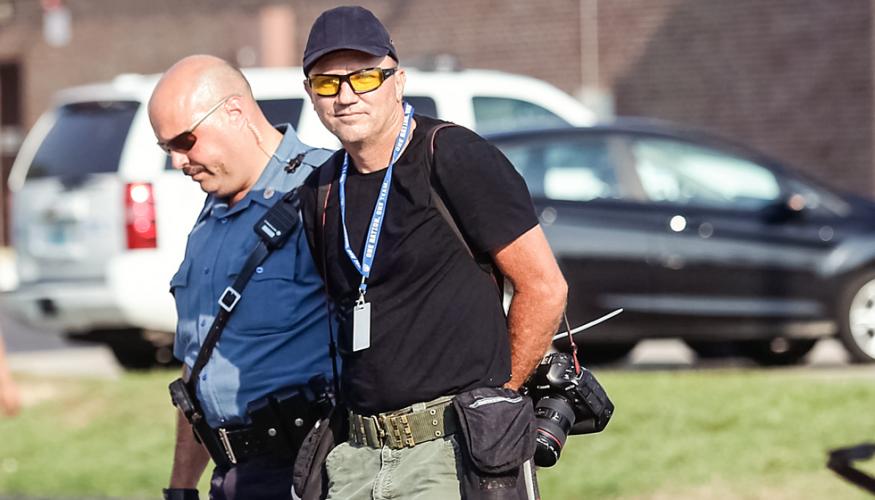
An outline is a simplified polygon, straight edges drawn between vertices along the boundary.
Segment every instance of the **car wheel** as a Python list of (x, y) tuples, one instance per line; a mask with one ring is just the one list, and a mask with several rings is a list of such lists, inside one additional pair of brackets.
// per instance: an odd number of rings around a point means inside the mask
[(583, 344), (578, 346), (578, 358), (584, 365), (607, 364), (621, 361), (629, 354), (636, 344), (634, 341), (629, 343), (591, 343)]
[(711, 341), (685, 340), (686, 345), (695, 352), (698, 358), (703, 359), (714, 359), (732, 357), (739, 355), (736, 344), (729, 341)]
[(870, 363), (875, 362), (875, 271), (868, 271), (851, 280), (842, 295), (842, 301), (839, 305), (839, 338), (849, 354), (852, 362), (859, 363)]
[(122, 330), (106, 330), (94, 331), (83, 334), (70, 335), (73, 340), (104, 344), (109, 347), (117, 361), (123, 368), (131, 370), (143, 370), (155, 367), (174, 366), (180, 364), (172, 355), (172, 344), (168, 345), (165, 341), (159, 341), (145, 336), (143, 331), (138, 329), (126, 329)]
[(818, 339), (790, 339), (782, 337), (777, 337), (772, 339), (752, 340), (739, 341), (736, 343), (738, 351), (744, 356), (763, 366), (786, 366), (800, 363), (816, 343)]

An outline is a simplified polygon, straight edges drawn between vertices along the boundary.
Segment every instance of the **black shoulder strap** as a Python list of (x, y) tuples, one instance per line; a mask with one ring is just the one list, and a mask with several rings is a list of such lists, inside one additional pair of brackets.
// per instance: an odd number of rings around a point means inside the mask
[(247, 259), (234, 282), (224, 290), (218, 301), (219, 310), (198, 353), (198, 355), (188, 376), (187, 383), (192, 395), (196, 394), (197, 381), (200, 373), (209, 360), (222, 331), (240, 299), (243, 291), (258, 266), (265, 261), (271, 252), (283, 246), (299, 222), (298, 212), (299, 208), (298, 190), (294, 189), (281, 197), (254, 226), (254, 230), (259, 237), (258, 243)]
[(319, 246), (322, 250), (321, 254), (324, 256), (325, 252), (323, 247), (324, 241), (325, 215), (335, 172), (334, 163), (330, 160), (319, 167), (317, 196), (316, 205), (316, 214), (315, 223), (319, 225), (320, 229), (318, 237), (319, 239)]
[(450, 127), (459, 126), (453, 123), (444, 122), (433, 126), (427, 133), (428, 150), (426, 160), (427, 176), (432, 200), (436, 209), (449, 226), (468, 253), (483, 270), (491, 275), (498, 288), (499, 296), (503, 296), (503, 276), (488, 253), (474, 253), (461, 231), (459, 227), (439, 192), (435, 187), (433, 180), (435, 176), (435, 139), (438, 131)]

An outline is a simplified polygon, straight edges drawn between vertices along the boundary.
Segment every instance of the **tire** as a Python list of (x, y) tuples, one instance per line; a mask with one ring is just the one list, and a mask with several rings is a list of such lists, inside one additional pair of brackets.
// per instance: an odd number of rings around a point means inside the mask
[(772, 339), (730, 341), (685, 341), (688, 346), (695, 352), (700, 359), (712, 359), (736, 357), (744, 357), (752, 360), (761, 366), (785, 366), (800, 363), (815, 344), (817, 339), (789, 339), (781, 337)]
[(690, 340), (685, 340), (686, 345), (693, 350), (699, 359), (714, 359), (734, 357), (739, 355), (736, 343), (728, 341), (712, 341)]
[(109, 347), (117, 361), (124, 368), (130, 370), (145, 370), (157, 367), (164, 367), (180, 365), (178, 361), (172, 356), (172, 344), (147, 338), (142, 330), (136, 329), (126, 329), (124, 330), (107, 330), (95, 331), (84, 334), (70, 336), (73, 340), (104, 344)]
[(800, 363), (816, 343), (818, 339), (789, 339), (781, 337), (770, 339), (740, 341), (736, 343), (739, 352), (744, 356), (763, 366), (787, 366)]
[(173, 366), (177, 363), (172, 355), (172, 348), (167, 346), (156, 346), (150, 343), (146, 342), (139, 343), (132, 339), (132, 342), (111, 342), (109, 346), (119, 364), (126, 369), (131, 370), (146, 370), (151, 368)]
[(841, 301), (838, 306), (839, 339), (847, 350), (853, 363), (875, 363), (875, 271), (869, 270), (859, 274), (849, 281), (841, 296)]
[(582, 344), (578, 346), (578, 358), (583, 365), (595, 365), (615, 363), (621, 361), (629, 354), (636, 344), (634, 341), (627, 343), (592, 343)]

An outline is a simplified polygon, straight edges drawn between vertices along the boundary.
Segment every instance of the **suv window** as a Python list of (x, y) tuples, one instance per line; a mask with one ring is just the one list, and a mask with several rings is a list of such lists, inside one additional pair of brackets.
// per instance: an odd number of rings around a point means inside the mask
[(276, 125), (284, 123), (290, 123), (294, 128), (298, 126), (304, 102), (303, 98), (292, 98), (290, 99), (266, 99), (257, 101), (269, 123)]
[(129, 101), (114, 101), (112, 102), (89, 102), (64, 105), (57, 109), (57, 120), (41, 144), (27, 173), (27, 179), (53, 176), (66, 177), (78, 177), (89, 174), (115, 172), (134, 116), (139, 106), (139, 102)]
[(403, 98), (413, 106), (416, 114), (427, 116), (434, 118), (438, 118), (435, 101), (432, 98), (423, 96), (411, 96), (405, 95)]
[(496, 144), (514, 165), (524, 178), (533, 197), (557, 200), (588, 201), (595, 199), (622, 198), (621, 191), (615, 168), (611, 160), (608, 136), (577, 136), (564, 138), (551, 137), (510, 144)]
[(757, 210), (778, 200), (781, 195), (780, 185), (774, 173), (762, 166), (745, 159), (729, 155), (719, 151), (677, 141), (660, 139), (639, 139), (633, 146), (637, 172), (646, 195), (651, 201), (750, 210)]
[(520, 129), (549, 128), (569, 126), (568, 122), (546, 109), (533, 103), (513, 98), (474, 96), (472, 100), (473, 105), (476, 131), (480, 134), (486, 134), (501, 131)]

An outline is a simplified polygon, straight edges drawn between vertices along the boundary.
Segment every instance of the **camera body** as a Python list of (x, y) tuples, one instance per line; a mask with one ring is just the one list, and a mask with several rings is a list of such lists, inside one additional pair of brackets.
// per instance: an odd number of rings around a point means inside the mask
[(524, 387), (526, 394), (534, 400), (537, 429), (535, 464), (541, 467), (550, 467), (557, 462), (568, 435), (593, 433), (602, 431), (608, 423), (614, 411), (614, 406), (608, 397), (604, 389), (589, 370), (581, 366), (578, 374), (571, 353), (557, 352), (546, 355)]

